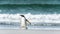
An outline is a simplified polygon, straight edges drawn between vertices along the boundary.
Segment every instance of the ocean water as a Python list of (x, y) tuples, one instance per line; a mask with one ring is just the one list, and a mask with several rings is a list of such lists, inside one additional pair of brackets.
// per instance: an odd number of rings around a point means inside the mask
[(43, 28), (48, 29), (59, 29), (60, 27), (60, 5), (59, 4), (55, 5), (49, 4), (20, 4), (22, 5), (18, 4), (17, 5), (15, 4), (6, 4), (4, 5), (0, 5), (0, 29), (20, 29), (20, 16), (18, 15), (24, 14), (22, 15), (26, 15), (25, 16), (31, 23), (32, 24), (27, 26), (29, 30), (30, 29), (45, 29)]
[(0, 0), (0, 4), (60, 4), (60, 0)]
[(49, 4), (4, 4), (6, 5), (2, 4), (4, 5), (0, 5), (0, 14), (25, 14), (29, 13), (34, 14), (60, 14), (60, 5), (59, 4), (55, 5)]

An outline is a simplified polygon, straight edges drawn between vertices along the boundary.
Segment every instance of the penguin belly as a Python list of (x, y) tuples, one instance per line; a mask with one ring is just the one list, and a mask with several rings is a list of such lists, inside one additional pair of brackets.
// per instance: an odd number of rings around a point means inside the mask
[(21, 20), (21, 27), (22, 29), (26, 29), (27, 28), (26, 25), (26, 21), (24, 17), (22, 17)]

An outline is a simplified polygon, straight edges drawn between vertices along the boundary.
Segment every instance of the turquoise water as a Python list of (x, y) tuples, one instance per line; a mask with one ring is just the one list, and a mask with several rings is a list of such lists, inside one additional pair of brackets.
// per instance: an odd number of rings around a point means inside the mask
[(0, 0), (0, 4), (60, 4), (60, 0)]
[(21, 14), (25, 14), (29, 13), (34, 14), (60, 14), (60, 5), (53, 5), (43, 4), (45, 5), (41, 4), (33, 4), (27, 5), (29, 4), (25, 5), (24, 4), (20, 5), (19, 4), (17, 5), (12, 5), (6, 4), (8, 5), (0, 5), (0, 14), (17, 14), (17, 13)]

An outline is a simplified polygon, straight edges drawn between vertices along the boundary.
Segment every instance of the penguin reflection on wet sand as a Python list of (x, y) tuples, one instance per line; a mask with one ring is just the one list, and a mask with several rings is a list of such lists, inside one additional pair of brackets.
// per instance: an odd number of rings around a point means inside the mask
[(27, 29), (27, 26), (28, 22), (31, 26), (31, 23), (26, 19), (24, 15), (19, 15), (21, 16), (20, 20), (21, 18), (20, 22), (21, 20), (21, 29)]

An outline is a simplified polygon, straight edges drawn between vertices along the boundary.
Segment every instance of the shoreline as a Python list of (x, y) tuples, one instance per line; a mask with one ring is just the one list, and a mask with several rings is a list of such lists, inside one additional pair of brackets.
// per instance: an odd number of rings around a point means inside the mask
[(60, 34), (60, 30), (22, 30), (18, 29), (14, 30), (16, 29), (12, 30), (13, 29), (9, 30), (11, 29), (2, 29), (4, 30), (0, 30), (0, 34), (58, 34), (56, 33)]

